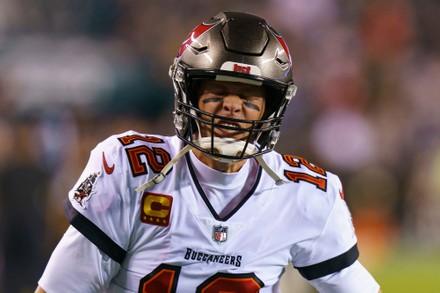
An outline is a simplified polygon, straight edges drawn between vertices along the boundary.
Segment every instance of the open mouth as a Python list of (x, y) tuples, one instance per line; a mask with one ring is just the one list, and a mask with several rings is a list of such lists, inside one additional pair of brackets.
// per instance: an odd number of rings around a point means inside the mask
[(243, 127), (238, 123), (229, 122), (225, 121), (219, 121), (216, 125), (215, 129), (215, 133), (222, 136), (233, 137), (244, 134)]

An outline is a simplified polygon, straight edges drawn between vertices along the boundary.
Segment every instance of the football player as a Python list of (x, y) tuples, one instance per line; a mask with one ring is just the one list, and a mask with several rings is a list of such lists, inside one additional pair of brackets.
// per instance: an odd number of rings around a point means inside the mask
[(242, 12), (223, 12), (197, 26), (184, 41), (170, 70), (175, 93), (174, 122), (177, 135), (169, 136), (139, 133), (132, 131), (112, 136), (97, 145), (76, 185), (69, 193), (65, 208), (71, 224), (53, 253), (39, 282), (37, 292), (255, 292), (278, 292), (285, 266), (291, 263), (319, 292), (379, 293), (379, 285), (358, 260), (357, 239), (338, 177), (301, 157), (291, 154), (279, 154), (273, 150), (279, 137), (281, 124), (287, 106), (296, 93), (296, 86), (292, 77), (292, 61), (286, 42), (263, 18)]

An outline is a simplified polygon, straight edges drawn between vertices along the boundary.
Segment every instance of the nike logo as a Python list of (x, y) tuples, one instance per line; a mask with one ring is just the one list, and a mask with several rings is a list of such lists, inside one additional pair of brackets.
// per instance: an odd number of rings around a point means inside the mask
[(109, 175), (112, 174), (115, 168), (115, 165), (109, 166), (106, 160), (104, 152), (102, 152), (102, 159), (105, 172)]

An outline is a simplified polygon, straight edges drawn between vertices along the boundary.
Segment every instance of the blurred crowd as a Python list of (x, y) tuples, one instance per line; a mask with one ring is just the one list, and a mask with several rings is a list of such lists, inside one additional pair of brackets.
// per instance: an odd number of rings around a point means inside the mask
[(278, 151), (302, 156), (341, 177), (347, 201), (352, 211), (361, 249), (373, 265), (395, 247), (410, 246), (419, 249), (434, 249), (440, 246), (440, 152), (440, 2), (436, 0), (253, 0), (245, 1), (223, 0), (147, 1), (95, 0), (59, 1), (0, 0), (0, 292), (29, 292), (33, 290), (52, 250), (68, 225), (63, 213), (63, 202), (84, 167), (91, 149), (109, 135), (131, 129), (146, 133), (174, 134), (172, 119), (173, 95), (168, 69), (182, 41), (197, 24), (223, 10), (240, 10), (263, 15), (283, 36), (291, 48), (298, 93), (287, 112)]

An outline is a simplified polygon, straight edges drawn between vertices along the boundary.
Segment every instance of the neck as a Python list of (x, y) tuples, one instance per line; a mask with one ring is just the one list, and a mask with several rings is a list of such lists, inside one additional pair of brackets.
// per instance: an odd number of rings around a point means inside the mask
[(234, 162), (222, 162), (217, 160), (211, 156), (208, 155), (196, 149), (192, 150), (195, 156), (203, 163), (209, 167), (218, 171), (226, 173), (233, 173), (238, 172), (245, 163), (247, 161), (243, 160)]

